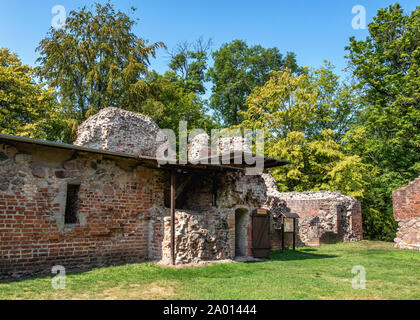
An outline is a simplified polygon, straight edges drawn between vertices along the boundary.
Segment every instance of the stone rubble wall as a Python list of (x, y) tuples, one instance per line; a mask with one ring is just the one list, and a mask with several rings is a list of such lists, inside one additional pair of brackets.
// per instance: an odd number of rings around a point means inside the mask
[[(203, 133), (195, 136), (189, 143), (187, 148), (188, 152), (188, 156), (189, 160), (196, 160), (211, 156), (212, 152), (211, 139), (207, 134)], [(240, 151), (244, 152), (251, 153), (250, 143), (246, 138), (233, 136), (235, 137), (222, 137), (218, 139), (217, 144), (217, 149), (214, 151), (218, 154), (222, 154), (231, 153), (236, 151)]]
[(395, 240), (394, 238), (395, 246), (399, 248), (414, 249), (420, 250), (420, 177), (413, 181), (408, 185), (393, 192), (393, 201), (394, 217), (398, 224), (398, 230)]
[[(270, 173), (264, 173), (263, 176), (267, 189), (267, 198), (274, 197), (285, 202), (288, 208), (299, 215), (298, 229), (299, 235), (298, 244), (315, 245), (322, 243), (331, 243), (341, 241), (355, 241), (362, 240), (362, 221), (361, 206), (360, 202), (351, 197), (343, 195), (341, 192), (321, 191), (297, 192), (282, 193), (278, 191), (275, 180)], [(279, 232), (274, 231), (273, 236), (273, 247), (279, 247)], [(291, 241), (286, 239), (288, 246)]]
[(398, 231), (395, 239), (394, 240), (396, 248), (413, 249), (420, 250), (420, 217), (416, 217), (414, 218), (404, 218), (398, 221)]
[[(229, 243), (229, 232), (228, 217), (226, 213), (212, 209), (204, 212), (200, 212), (183, 210), (177, 210), (175, 213), (175, 232), (176, 254), (176, 264), (199, 263), (203, 261), (221, 260), (230, 258), (230, 248), (227, 244)], [(162, 263), (167, 264), (171, 264), (170, 247), (170, 217), (165, 217), (165, 235), (163, 241), (163, 250)]]
[(109, 107), (101, 110), (96, 114), (90, 117), (78, 127), (77, 138), (74, 144), (80, 146), (111, 151), (143, 156), (156, 157), (159, 148), (167, 146), (167, 137), (152, 119), (142, 114), (128, 111), (113, 107)]
[[(200, 263), (205, 261), (231, 259), (235, 257), (235, 212), (238, 208), (244, 210), (248, 217), (255, 208), (261, 207), (266, 200), (265, 193), (265, 186), (260, 176), (248, 176), (238, 172), (218, 174), (216, 181), (218, 188), (216, 194), (216, 205), (212, 203), (213, 198), (208, 196), (214, 179), (206, 179), (201, 176), (197, 177), (191, 181), (187, 193), (193, 201), (185, 201), (187, 209), (177, 209), (175, 213), (176, 251), (176, 263)], [(162, 248), (160, 257), (163, 264), (171, 264), (170, 235), (170, 218), (168, 210), (164, 220), (164, 236), (162, 240)], [(245, 227), (246, 236), (242, 241), (246, 241), (247, 255), (251, 255), (251, 219), (246, 219), (247, 223)]]

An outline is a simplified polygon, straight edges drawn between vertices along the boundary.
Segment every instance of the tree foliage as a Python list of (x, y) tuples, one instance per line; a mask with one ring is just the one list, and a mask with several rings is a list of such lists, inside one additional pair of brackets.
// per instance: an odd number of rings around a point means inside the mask
[(212, 44), (211, 38), (206, 41), (202, 38), (200, 38), (193, 43), (184, 42), (177, 45), (177, 46), (170, 54), (171, 59), (168, 66), (170, 70), (164, 75), (178, 86), (184, 88), (186, 91), (193, 92), (197, 94), (204, 94), (206, 90), (204, 84), (206, 77), (206, 73), (208, 66), (208, 61)]
[(349, 139), (353, 141), (358, 153), (383, 170), (399, 173), (400, 179), (405, 180), (415, 177), (420, 171), (420, 59), (420, 6), (409, 15), (405, 15), (401, 6), (397, 4), (387, 8), (379, 10), (373, 22), (369, 26), (369, 36), (364, 40), (357, 41), (353, 38), (350, 39), (350, 45), (346, 48), (348, 52), (349, 66), (357, 80), (362, 91), (362, 102), (365, 107), (359, 118), (359, 125), (351, 133)]
[(362, 157), (363, 161), (371, 165), (378, 173), (371, 182), (370, 193), (362, 205), (366, 216), (364, 227), (372, 237), (391, 240), (397, 229), (392, 216), (392, 191), (406, 184), (420, 174), (420, 67), (420, 6), (406, 16), (399, 3), (380, 10), (369, 27), (369, 36), (364, 40), (358, 41), (351, 37), (348, 48), (349, 68), (353, 74), (361, 91), (360, 100), (364, 107), (357, 118), (357, 124), (346, 134), (346, 142), (351, 150)]
[(37, 70), (37, 75), (42, 79), (46, 79), (49, 85), (57, 90), (62, 107), (68, 115), (74, 119), (76, 125), (101, 109), (110, 106), (114, 106), (141, 112), (143, 104), (151, 95), (150, 89), (144, 78), (148, 72), (149, 58), (154, 56), (157, 48), (165, 46), (160, 42), (148, 45), (147, 41), (137, 36), (132, 30), (135, 22), (131, 17), (120, 11), (116, 11), (110, 3), (103, 5), (97, 3), (94, 12), (85, 7), (77, 11), (71, 11), (62, 30), (51, 28), (45, 39), (41, 41), (37, 49), (40, 53), (39, 61), (40, 66)]
[[(197, 128), (201, 128), (209, 132), (215, 126), (206, 111), (204, 103), (198, 94), (180, 85), (166, 74), (163, 76), (155, 72), (151, 72), (146, 79), (148, 84), (154, 93), (153, 97), (144, 104), (143, 108), (146, 112), (155, 114), (155, 119), (158, 125), (162, 128), (173, 129), (177, 134), (179, 127), (179, 121), (186, 121), (190, 129)], [(148, 112), (149, 108), (152, 111)]]
[(208, 76), (213, 84), (210, 105), (223, 124), (229, 126), (238, 124), (242, 121), (239, 111), (244, 109), (246, 97), (251, 93), (254, 87), (264, 84), (269, 77), (270, 70), (278, 70), (287, 67), (294, 71), (298, 70), (294, 53), (288, 53), (285, 58), (276, 47), (272, 48), (266, 49), (258, 45), (249, 47), (244, 41), (239, 40), (235, 40), (225, 44), (218, 50), (213, 52), (214, 66), (209, 69)]
[(52, 140), (56, 140), (58, 132), (62, 130), (64, 124), (61, 119), (59, 109), (58, 111), (54, 91), (51, 89), (44, 89), (42, 85), (35, 82), (33, 75), (33, 69), (27, 65), (23, 65), (17, 55), (4, 48), (0, 48), (0, 133), (46, 139)]
[[(355, 106), (351, 104), (347, 94), (343, 93), (344, 88), (336, 85), (337, 78), (331, 70), (332, 66), (327, 63), (327, 67), (296, 75), (289, 70), (281, 71), (271, 71), (269, 80), (262, 87), (256, 87), (252, 93), (246, 98), (247, 110), (240, 112), (244, 120), (239, 127), (250, 129), (265, 129), (266, 139), (265, 149), (268, 156), (288, 160), (292, 164), (272, 170), (273, 174), (278, 182), (278, 186), (281, 191), (331, 190), (340, 190), (345, 193), (363, 199), (368, 169), (359, 156), (349, 154), (340, 141), (338, 132), (330, 128), (335, 126), (339, 132), (345, 125)], [(348, 116), (340, 118), (336, 114)]]

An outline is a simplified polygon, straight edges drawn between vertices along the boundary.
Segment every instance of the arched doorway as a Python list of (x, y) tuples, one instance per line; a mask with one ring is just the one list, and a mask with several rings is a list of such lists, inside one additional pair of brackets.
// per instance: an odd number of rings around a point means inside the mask
[(235, 257), (240, 257), (247, 256), (248, 244), (248, 230), (249, 218), (248, 209), (244, 208), (239, 208), (235, 210)]

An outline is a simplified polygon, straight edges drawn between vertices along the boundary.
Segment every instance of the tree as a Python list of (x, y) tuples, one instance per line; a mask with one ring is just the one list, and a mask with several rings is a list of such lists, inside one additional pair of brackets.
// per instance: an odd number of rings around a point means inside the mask
[(206, 41), (200, 38), (193, 43), (186, 42), (178, 44), (176, 48), (170, 54), (171, 59), (169, 65), (170, 70), (164, 75), (179, 87), (181, 87), (190, 92), (193, 92), (197, 94), (205, 94), (205, 88), (204, 84), (207, 67), (207, 62), (209, 58), (212, 43), (211, 39)]
[(52, 140), (59, 140), (59, 133), (64, 128), (64, 123), (61, 119), (57, 106), (54, 91), (50, 89), (44, 89), (42, 85), (35, 82), (33, 75), (33, 69), (27, 65), (23, 65), (17, 55), (4, 48), (0, 48), (0, 133), (7, 134)]
[(141, 112), (144, 104), (151, 94), (150, 89), (144, 79), (148, 72), (149, 58), (154, 56), (157, 48), (164, 47), (163, 43), (159, 42), (148, 45), (147, 41), (135, 35), (132, 29), (135, 24), (134, 20), (126, 14), (115, 10), (109, 2), (104, 5), (97, 3), (93, 12), (84, 7), (78, 11), (71, 11), (63, 28), (58, 30), (51, 28), (46, 37), (41, 42), (37, 49), (41, 55), (38, 61), (41, 65), (37, 70), (37, 75), (42, 79), (46, 79), (49, 85), (57, 90), (61, 104), (68, 117), (74, 119), (74, 127), (86, 118), (105, 107), (114, 106)]
[(255, 87), (253, 91), (246, 99), (247, 111), (239, 111), (243, 120), (241, 127), (249, 125), (253, 127), (258, 123), (267, 130), (271, 137), (286, 137), (289, 132), (296, 131), (303, 132), (306, 137), (313, 139), (319, 138), (324, 130), (331, 130), (335, 141), (338, 143), (354, 122), (355, 115), (360, 107), (355, 97), (357, 93), (352, 86), (340, 82), (338, 76), (334, 74), (333, 67), (327, 60), (324, 66), (317, 69), (305, 67), (300, 75), (296, 75), (287, 68), (283, 71), (272, 71), (269, 78), (264, 85)]
[[(359, 122), (363, 129), (359, 128), (354, 131), (354, 137), (361, 138), (365, 142), (357, 149), (363, 156), (383, 169), (398, 173), (402, 181), (413, 178), (419, 173), (420, 169), (420, 28), (420, 6), (409, 15), (404, 15), (403, 10), (398, 3), (385, 9), (380, 9), (369, 27), (369, 35), (365, 40), (357, 41), (353, 38), (350, 39), (350, 45), (346, 47), (348, 51), (349, 67), (358, 81), (363, 95), (362, 100), (366, 108), (360, 113)], [(359, 134), (363, 131), (363, 137)]]
[(181, 86), (177, 82), (167, 78), (167, 73), (163, 76), (155, 72), (151, 72), (147, 77), (146, 80), (154, 93), (154, 97), (147, 101), (143, 108), (145, 110), (153, 109), (156, 115), (155, 119), (159, 127), (174, 130), (177, 134), (179, 127), (179, 121), (187, 121), (189, 129), (201, 128), (209, 132), (215, 126), (210, 117), (206, 114), (206, 110), (203, 103), (198, 94)]
[[(239, 127), (247, 129), (265, 129), (265, 145), (266, 155), (290, 161), (289, 165), (271, 170), (278, 183), (280, 191), (334, 190), (340, 190), (346, 194), (362, 199), (365, 192), (367, 178), (369, 173), (368, 168), (357, 155), (349, 154), (341, 142), (340, 137), (331, 127), (341, 128), (346, 124), (339, 124), (335, 114), (350, 114), (347, 97), (340, 92), (342, 87), (336, 85), (337, 77), (333, 75), (332, 71), (325, 67), (311, 72), (305, 72), (297, 76), (287, 69), (283, 71), (272, 71), (268, 80), (263, 86), (255, 88), (246, 101), (247, 110), (239, 112), (244, 120)], [(347, 121), (348, 116), (343, 118), (343, 122)]]
[(287, 134), (286, 138), (273, 140), (267, 143), (268, 156), (279, 158), (290, 161), (289, 165), (273, 169), (272, 172), (278, 183), (278, 187), (280, 191), (295, 191), (322, 190), (341, 191), (345, 194), (355, 197), (361, 200), (365, 197), (366, 188), (368, 185), (367, 181), (370, 176), (369, 167), (363, 163), (360, 156), (347, 154), (344, 148), (338, 143), (334, 139), (332, 130), (323, 130), (319, 139), (311, 139), (305, 136), (303, 132), (298, 132), (294, 131)]
[(325, 129), (333, 130), (333, 137), (336, 142), (340, 142), (351, 127), (356, 121), (356, 116), (361, 108), (360, 101), (360, 93), (357, 87), (344, 81), (341, 81), (339, 76), (334, 73), (334, 66), (329, 62), (325, 60), (323, 66), (319, 68), (303, 68), (303, 72), (307, 74), (310, 79), (311, 84), (317, 92), (317, 100), (314, 120), (307, 126), (306, 134), (313, 137), (318, 135)]
[(293, 71), (297, 71), (297, 67), (294, 53), (287, 53), (285, 59), (276, 47), (267, 49), (258, 45), (250, 47), (243, 41), (239, 40), (235, 40), (224, 45), (212, 54), (214, 61), (214, 66), (208, 70), (208, 78), (213, 82), (212, 93), (210, 100), (210, 106), (226, 127), (227, 126), (239, 124), (242, 120), (239, 111), (244, 110), (246, 97), (250, 94), (254, 87), (265, 83), (268, 78), (271, 70), (280, 70), (287, 66)]
[(311, 85), (309, 76), (306, 74), (295, 76), (290, 70), (286, 69), (285, 71), (271, 71), (270, 77), (264, 85), (255, 87), (253, 92), (246, 98), (246, 111), (238, 111), (243, 119), (240, 127), (247, 128), (264, 128), (268, 139), (270, 140), (275, 139), (286, 138), (288, 133), (296, 131), (305, 132), (311, 122), (316, 119), (315, 113), (318, 94), (315, 88)]
[(346, 136), (348, 148), (361, 156), (364, 162), (369, 164), (377, 170), (379, 174), (371, 181), (370, 196), (363, 202), (363, 211), (370, 213), (364, 221), (364, 227), (374, 237), (390, 240), (394, 237), (396, 228), (392, 215), (392, 190), (396, 189), (420, 175), (420, 88), (420, 7), (416, 8), (411, 14), (405, 15), (399, 3), (380, 10), (369, 25), (369, 36), (364, 40), (357, 41), (354, 37), (350, 38), (350, 44), (346, 47), (349, 66), (361, 92), (361, 103), (364, 107), (357, 116), (357, 122)]

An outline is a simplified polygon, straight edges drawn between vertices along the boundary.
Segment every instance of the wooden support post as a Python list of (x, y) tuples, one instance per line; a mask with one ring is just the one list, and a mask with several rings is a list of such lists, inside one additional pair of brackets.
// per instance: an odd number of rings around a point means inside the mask
[(281, 231), (282, 235), (281, 233), (282, 246), (282, 250), (283, 252), (285, 247), (284, 242), (284, 228), (285, 226), (284, 221), (284, 217), (280, 218), (282, 219), (282, 226)]
[(171, 171), (171, 183), (170, 202), (170, 206), (171, 226), (171, 255), (172, 265), (175, 265), (175, 171)]
[(216, 175), (213, 175), (212, 180), (213, 185), (212, 186), (212, 205), (215, 206), (217, 205), (217, 192), (216, 177), (217, 179)]
[(295, 251), (296, 233), (296, 220), (297, 219), (293, 218), (293, 251)]

